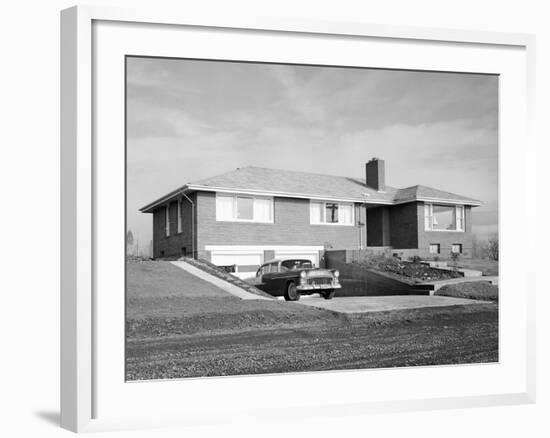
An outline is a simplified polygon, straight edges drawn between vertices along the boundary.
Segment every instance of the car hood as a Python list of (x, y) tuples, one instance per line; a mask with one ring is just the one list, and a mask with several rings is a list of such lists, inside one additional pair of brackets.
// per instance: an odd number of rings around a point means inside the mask
[(326, 269), (313, 269), (311, 270), (306, 270), (307, 277), (311, 278), (322, 277), (332, 277), (334, 273), (330, 270)]

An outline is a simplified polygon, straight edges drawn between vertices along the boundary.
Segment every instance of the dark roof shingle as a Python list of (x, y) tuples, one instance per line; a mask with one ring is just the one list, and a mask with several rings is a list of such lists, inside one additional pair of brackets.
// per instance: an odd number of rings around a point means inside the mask
[(236, 170), (187, 184), (191, 186), (196, 186), (216, 188), (228, 188), (263, 192), (307, 195), (315, 197), (323, 197), (356, 200), (367, 199), (391, 202), (396, 189), (388, 187), (386, 192), (381, 192), (369, 187), (363, 182), (354, 178), (294, 171), (254, 167), (244, 167)]

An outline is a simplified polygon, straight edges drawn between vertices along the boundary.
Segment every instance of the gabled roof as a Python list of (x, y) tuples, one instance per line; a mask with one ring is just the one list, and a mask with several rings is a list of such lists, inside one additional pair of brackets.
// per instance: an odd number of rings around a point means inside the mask
[(235, 192), (240, 193), (286, 197), (360, 202), (391, 205), (416, 201), (434, 201), (472, 205), (482, 204), (475, 199), (424, 186), (415, 186), (402, 189), (386, 186), (384, 191), (379, 191), (366, 185), (365, 181), (357, 178), (346, 177), (258, 167), (244, 167), (229, 172), (187, 184), (140, 209), (143, 212), (150, 212), (156, 207), (183, 192), (188, 193), (196, 191)]

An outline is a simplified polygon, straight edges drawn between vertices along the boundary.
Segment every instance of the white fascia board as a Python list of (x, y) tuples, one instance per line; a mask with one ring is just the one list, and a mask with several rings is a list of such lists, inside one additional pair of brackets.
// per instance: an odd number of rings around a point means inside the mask
[(439, 204), (465, 205), (476, 206), (481, 206), (483, 202), (468, 200), (456, 200), (437, 198), (417, 198), (412, 201), (408, 201), (396, 202), (395, 204), (407, 203), (408, 202), (419, 201), (428, 203)]
[(397, 205), (417, 201), (433, 203), (440, 203), (458, 205), (464, 205), (479, 206), (483, 204), (479, 201), (465, 200), (457, 200), (433, 198), (417, 198), (399, 201), (393, 201), (365, 198), (350, 198), (312, 195), (310, 194), (283, 192), (272, 192), (248, 189), (244, 190), (224, 187), (218, 187), (195, 185), (185, 185), (173, 191), (153, 202), (141, 208), (140, 211), (146, 213), (151, 212), (152, 209), (169, 201), (182, 193), (188, 193), (194, 191), (203, 191), (221, 193), (239, 194), (253, 196), (274, 197), (293, 198), (314, 200), (321, 201), (328, 201), (382, 205)]
[(151, 208), (152, 209), (169, 201), (181, 193), (185, 193), (190, 191), (187, 185), (185, 185), (169, 193), (154, 201), (139, 209), (139, 211), (144, 213), (151, 212)]

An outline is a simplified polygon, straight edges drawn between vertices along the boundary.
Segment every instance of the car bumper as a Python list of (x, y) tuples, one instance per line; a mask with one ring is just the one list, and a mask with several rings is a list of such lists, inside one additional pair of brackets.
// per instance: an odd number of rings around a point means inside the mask
[(307, 284), (303, 285), (299, 285), (297, 286), (297, 290), (302, 291), (319, 290), (338, 289), (342, 287), (341, 284), (324, 284), (318, 285), (310, 284)]

